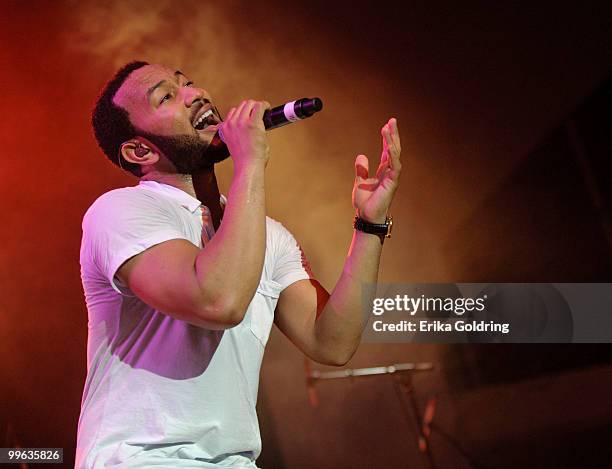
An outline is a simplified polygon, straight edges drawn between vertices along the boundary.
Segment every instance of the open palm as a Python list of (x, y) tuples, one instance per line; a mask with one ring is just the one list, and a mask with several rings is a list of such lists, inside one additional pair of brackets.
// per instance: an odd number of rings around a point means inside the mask
[(379, 165), (374, 176), (369, 176), (369, 161), (365, 155), (358, 155), (355, 161), (355, 181), (353, 191), (353, 205), (359, 217), (372, 223), (384, 223), (390, 205), (397, 187), (401, 170), (400, 154), (401, 150), (399, 133), (396, 119), (392, 118), (381, 128), (382, 142), (383, 148)]

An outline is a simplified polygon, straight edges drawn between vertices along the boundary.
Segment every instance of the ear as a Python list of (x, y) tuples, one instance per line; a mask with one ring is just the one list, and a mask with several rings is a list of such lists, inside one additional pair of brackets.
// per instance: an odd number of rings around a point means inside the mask
[(122, 157), (128, 162), (145, 166), (154, 164), (159, 161), (159, 154), (155, 148), (149, 143), (139, 139), (132, 139), (123, 143), (120, 150)]

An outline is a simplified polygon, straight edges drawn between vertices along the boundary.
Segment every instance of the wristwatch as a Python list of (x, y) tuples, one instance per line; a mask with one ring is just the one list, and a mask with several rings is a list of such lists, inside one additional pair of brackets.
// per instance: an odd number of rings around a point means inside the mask
[(353, 225), (356, 230), (371, 234), (378, 235), (382, 245), (385, 238), (390, 238), (393, 224), (393, 220), (391, 216), (386, 217), (385, 223), (379, 224), (371, 223), (366, 221), (358, 216), (355, 216)]

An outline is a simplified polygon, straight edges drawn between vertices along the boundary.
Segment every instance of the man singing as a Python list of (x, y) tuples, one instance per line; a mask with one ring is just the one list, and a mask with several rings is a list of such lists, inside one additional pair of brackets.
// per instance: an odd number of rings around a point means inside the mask
[[(265, 216), (265, 170), (270, 154), (262, 117), (269, 104), (248, 99), (229, 111), (223, 122), (208, 92), (194, 85), (182, 72), (136, 61), (123, 67), (103, 89), (92, 114), (93, 129), (101, 149), (112, 162), (140, 178), (137, 186), (112, 190), (96, 200), (84, 216), (80, 263), (88, 314), (87, 374), (78, 429), (76, 468), (170, 468), (253, 468), (262, 446), (255, 408), (261, 361), (273, 322), (307, 357), (327, 365), (343, 365), (352, 357), (359, 343), (365, 320), (361, 307), (361, 284), (376, 282), (382, 245), (391, 223), (387, 213), (400, 177), (400, 141), (395, 118), (382, 127), (382, 155), (376, 174), (369, 177), (367, 157), (357, 156), (353, 203), (357, 213), (353, 238), (340, 278), (330, 295), (313, 277), (295, 238), (280, 223)], [(219, 194), (213, 165), (227, 155), (209, 145), (220, 126), (235, 168), (227, 198)]]

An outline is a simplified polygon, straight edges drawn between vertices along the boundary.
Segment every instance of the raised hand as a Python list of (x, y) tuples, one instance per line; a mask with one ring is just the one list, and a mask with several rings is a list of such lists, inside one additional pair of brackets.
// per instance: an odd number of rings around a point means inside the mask
[(384, 223), (395, 192), (398, 186), (399, 177), (401, 170), (400, 154), (401, 150), (399, 133), (396, 119), (392, 118), (381, 128), (382, 142), (382, 152), (378, 168), (373, 176), (369, 176), (369, 162), (367, 157), (361, 154), (356, 157), (355, 164), (355, 181), (352, 195), (353, 205), (359, 217), (371, 223)]

